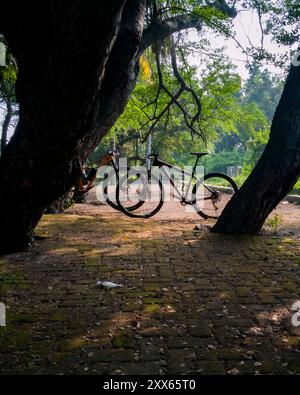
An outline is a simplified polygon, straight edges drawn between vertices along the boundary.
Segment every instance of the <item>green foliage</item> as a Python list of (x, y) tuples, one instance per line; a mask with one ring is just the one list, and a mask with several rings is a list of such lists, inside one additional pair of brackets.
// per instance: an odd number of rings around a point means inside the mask
[(242, 166), (244, 163), (244, 156), (242, 152), (236, 149), (231, 151), (222, 151), (212, 155), (206, 157), (203, 162), (205, 169), (205, 173), (216, 172), (226, 172), (226, 168), (232, 166)]
[[(18, 107), (16, 101), (16, 94), (15, 90), (17, 78), (17, 68), (13, 58), (9, 50), (6, 50), (6, 67), (0, 67), (0, 100), (1, 120), (5, 118), (5, 122), (2, 123), (2, 129), (0, 137), (1, 143), (1, 153), (4, 148), (6, 144), (9, 137), (8, 135), (9, 129), (15, 122), (18, 115)], [(0, 38), (0, 41), (5, 44), (4, 38)]]
[(300, 195), (300, 178), (297, 183), (295, 185), (292, 191), (292, 193), (299, 195)]
[[(185, 63), (182, 56), (180, 66), (180, 72), (201, 99), (202, 109), (202, 119), (200, 124), (201, 132), (206, 135), (207, 147), (199, 137), (192, 138), (189, 131), (187, 131), (182, 114), (175, 105), (158, 123), (154, 130), (154, 145), (153, 150), (159, 151), (166, 159), (175, 161), (180, 164), (190, 164), (192, 160), (189, 156), (189, 151), (208, 149), (213, 149), (214, 142), (221, 128), (225, 133), (238, 132), (236, 125), (239, 103), (239, 93), (241, 89), (241, 79), (235, 71), (235, 67), (228, 61), (224, 60), (222, 51), (218, 53), (208, 62), (203, 62), (203, 68), (200, 79), (196, 68)], [(166, 94), (161, 94), (159, 100), (155, 102), (158, 90), (157, 75), (154, 65), (154, 61), (150, 54), (147, 58), (152, 64), (152, 79), (147, 81), (140, 79), (124, 113), (119, 119), (111, 132), (110, 137), (116, 136), (117, 140), (126, 141), (127, 144), (130, 139), (134, 145), (137, 140), (143, 140), (147, 134), (154, 115), (162, 112), (171, 99)], [(178, 82), (174, 77), (169, 63), (166, 61), (162, 66), (164, 81), (170, 91), (175, 92), (177, 88)], [(195, 103), (190, 95), (184, 94), (181, 100), (182, 105), (191, 113), (196, 112)], [(207, 46), (206, 42), (197, 43), (198, 48)], [(189, 54), (189, 50), (186, 46), (183, 50), (185, 57)], [(143, 148), (139, 150), (143, 153)]]
[(4, 101), (9, 100), (16, 102), (15, 93), (15, 86), (17, 79), (17, 71), (16, 67), (12, 64), (11, 64), (6, 67), (0, 67), (0, 101)]
[[(0, 101), (8, 101), (14, 102), (16, 101), (15, 92), (15, 87), (17, 79), (17, 68), (12, 56), (12, 55), (8, 49), (6, 57), (7, 66), (3, 67), (0, 66)], [(0, 42), (6, 44), (5, 40), (2, 38), (0, 38)]]
[(283, 89), (283, 82), (277, 77), (271, 75), (269, 71), (265, 69), (261, 71), (258, 65), (254, 65), (250, 72), (249, 78), (246, 83), (244, 88), (245, 96), (245, 103), (254, 103), (258, 106), (260, 110), (264, 112), (270, 122), (272, 121), (275, 111), (280, 99)]
[(262, 154), (269, 139), (269, 128), (265, 128), (267, 129), (255, 131), (250, 138), (247, 144), (246, 157), (246, 163), (252, 167), (254, 167), (260, 158)]

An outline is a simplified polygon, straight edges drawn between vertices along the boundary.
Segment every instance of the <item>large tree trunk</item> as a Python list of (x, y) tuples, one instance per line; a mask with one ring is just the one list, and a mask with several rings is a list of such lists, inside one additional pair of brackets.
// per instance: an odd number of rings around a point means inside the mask
[(6, 103), (6, 112), (2, 127), (1, 140), (1, 156), (3, 153), (7, 143), (7, 139), (9, 127), (13, 115), (13, 111), (11, 102), (8, 100)]
[(265, 221), (269, 215), (291, 190), (298, 179), (300, 175), (300, 67), (296, 67), (292, 66), (286, 83), (284, 91), (274, 117), (269, 141), (260, 161), (237, 195), (233, 198), (225, 209), (221, 217), (216, 225), (213, 229), (213, 232), (226, 234), (259, 234)]
[(79, 141), (83, 139), (88, 132), (97, 130), (98, 125), (97, 120), (101, 111), (98, 98), (103, 84), (108, 59), (118, 33), (125, 0), (93, 1), (41, 1), (37, 7), (37, 2), (18, 3), (17, 14), (14, 23), (7, 26), (3, 20), (2, 29), (11, 48), (18, 61), (19, 73), (17, 88), (17, 96), (20, 106), (20, 119), (14, 136), (6, 148), (0, 160), (0, 213), (2, 234), (0, 249), (1, 253), (23, 250), (31, 240), (32, 232), (48, 205), (70, 189), (77, 175), (81, 170)]

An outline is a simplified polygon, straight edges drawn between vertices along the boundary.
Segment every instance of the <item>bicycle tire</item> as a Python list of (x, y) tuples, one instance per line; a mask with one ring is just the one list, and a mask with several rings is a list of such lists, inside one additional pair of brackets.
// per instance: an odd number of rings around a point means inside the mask
[[(146, 219), (150, 218), (157, 214), (161, 209), (163, 207), (164, 201), (164, 190), (163, 185), (161, 179), (153, 175), (151, 177), (151, 183), (154, 179), (157, 183), (158, 181), (159, 189), (159, 194), (160, 198), (158, 202), (158, 204), (155, 209), (150, 211), (149, 213), (143, 214), (136, 214), (134, 211), (136, 210), (128, 210), (128, 208), (124, 207), (120, 200), (119, 187), (121, 183), (122, 185), (122, 179), (120, 180), (119, 181), (117, 189), (117, 201), (120, 211), (126, 215), (131, 218), (135, 218)], [(146, 202), (144, 200), (139, 208), (143, 206)], [(149, 196), (149, 192), (148, 190), (147, 196)]]
[[(217, 186), (208, 186), (208, 182), (206, 187), (205, 182), (213, 178), (218, 178), (224, 180), (229, 183), (231, 187), (233, 192), (232, 195), (233, 197), (238, 191), (238, 187), (234, 180), (230, 177), (225, 174), (221, 173), (211, 173), (206, 175), (205, 175), (203, 179), (197, 182), (194, 186), (192, 194), (193, 198), (192, 199), (193, 205), (195, 210), (202, 218), (207, 219), (217, 219), (220, 217), (221, 213), (217, 216), (213, 216), (206, 213), (205, 209), (197, 207), (197, 193), (198, 189), (204, 185), (204, 188), (209, 189), (215, 188), (213, 190), (219, 194), (223, 192), (217, 191)], [(228, 204), (227, 202), (226, 205)]]
[[(113, 167), (111, 172), (106, 179), (101, 183), (103, 183), (102, 188), (102, 192), (106, 202), (109, 206), (118, 211), (122, 211), (121, 210), (118, 204), (114, 202), (109, 198), (107, 190), (107, 185), (112, 177), (116, 177), (117, 180), (118, 178), (118, 176), (115, 169)], [(134, 211), (140, 208), (140, 207), (145, 203), (141, 201), (136, 204), (125, 208), (129, 211), (129, 212)]]

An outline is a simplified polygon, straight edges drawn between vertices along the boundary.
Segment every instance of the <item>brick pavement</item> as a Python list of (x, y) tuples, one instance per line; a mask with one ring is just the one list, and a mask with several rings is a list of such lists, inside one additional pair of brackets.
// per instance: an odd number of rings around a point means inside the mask
[[(0, 258), (0, 301), (7, 305), (7, 328), (0, 328), (0, 373), (5, 374), (183, 374), (282, 374), (300, 373), (300, 328), (294, 328), (291, 323), (291, 305), (300, 298), (300, 241), (298, 236), (235, 238), (191, 231), (199, 219), (195, 214), (186, 215), (181, 207), (169, 206), (170, 210), (148, 221), (132, 220), (104, 206), (80, 205), (59, 216), (45, 216), (37, 232), (51, 237), (34, 245), (28, 252)], [(108, 280), (124, 285), (123, 289), (107, 290), (96, 287), (96, 280)], [(299, 209), (293, 208), (294, 221), (288, 216), (290, 228), (298, 219)]]

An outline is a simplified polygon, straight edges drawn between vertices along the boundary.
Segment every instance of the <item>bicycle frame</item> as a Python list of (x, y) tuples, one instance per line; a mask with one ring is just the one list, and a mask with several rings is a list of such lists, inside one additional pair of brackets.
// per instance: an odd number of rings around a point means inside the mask
[[(189, 195), (194, 178), (197, 182), (197, 178), (195, 176), (198, 165), (200, 158), (198, 157), (191, 173), (186, 172), (173, 165), (168, 163), (161, 160), (155, 154), (155, 159), (153, 165), (154, 166), (158, 166), (167, 177), (169, 179), (172, 186), (175, 190), (178, 195), (173, 197), (181, 201), (181, 205), (182, 204), (194, 205), (193, 201), (187, 199)], [(184, 194), (183, 191), (184, 193), (184, 188), (185, 186), (183, 181), (183, 183), (182, 192), (180, 192), (176, 185), (172, 176), (168, 170), (168, 169), (172, 169), (172, 170), (181, 174), (182, 176), (182, 180), (184, 180), (186, 176), (190, 176), (190, 180), (187, 188)]]
[(80, 180), (79, 188), (80, 192), (84, 194), (88, 193), (90, 190), (94, 188), (94, 184), (97, 177), (98, 170), (106, 166), (111, 163), (112, 163), (115, 171), (117, 172), (118, 170), (118, 166), (117, 161), (118, 153), (114, 151), (113, 151), (111, 152), (110, 152), (102, 158), (101, 162), (98, 167), (97, 171), (94, 176), (89, 182), (87, 186), (84, 186), (83, 182), (84, 181)]

